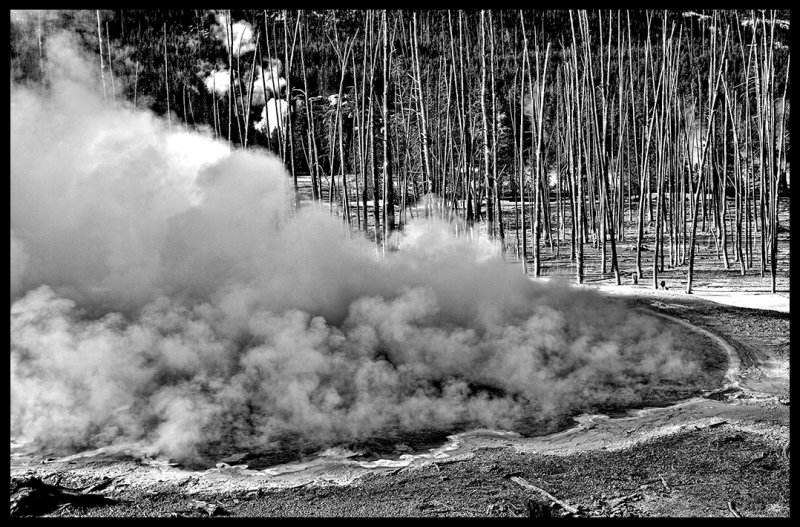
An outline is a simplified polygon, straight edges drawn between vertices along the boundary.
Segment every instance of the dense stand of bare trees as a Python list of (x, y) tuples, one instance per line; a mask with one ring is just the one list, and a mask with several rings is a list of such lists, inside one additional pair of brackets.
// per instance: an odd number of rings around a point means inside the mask
[[(230, 76), (227, 131), (213, 94), (211, 117), (215, 133), (245, 148), (256, 142), (250, 117), (255, 65), (279, 57), (285, 67), (286, 89), (273, 86), (270, 91), (289, 104), (287, 119), (278, 111), (279, 129), (266, 143), (284, 160), (298, 190), (298, 175), (308, 178), (309, 197), (342, 217), (348, 231), (363, 231), (382, 249), (392, 242), (391, 233), (417, 214), (447, 218), (463, 232), (484, 232), (536, 277), (541, 273), (545, 256), (568, 251), (578, 283), (585, 279), (588, 245), (599, 254), (599, 273), (620, 283), (623, 276), (646, 277), (657, 289), (664, 267), (686, 269), (686, 293), (691, 293), (700, 232), (710, 234), (719, 268), (771, 275), (774, 291), (778, 254), (778, 198), (789, 175), (789, 22), (766, 10), (689, 12), (645, 11), (367, 11), (326, 13), (283, 10), (259, 12), (251, 18), (256, 31), (254, 59), (236, 51), (232, 38), (227, 45)], [(327, 72), (309, 78), (309, 55), (320, 57), (321, 41), (332, 55)], [(168, 26), (163, 24), (166, 100), (177, 96), (168, 88), (176, 67), (167, 55)], [(101, 53), (112, 37), (103, 38), (98, 11), (101, 75), (114, 72)], [(635, 250), (635, 263), (621, 270), (620, 244)], [(252, 67), (242, 77), (240, 59)]]

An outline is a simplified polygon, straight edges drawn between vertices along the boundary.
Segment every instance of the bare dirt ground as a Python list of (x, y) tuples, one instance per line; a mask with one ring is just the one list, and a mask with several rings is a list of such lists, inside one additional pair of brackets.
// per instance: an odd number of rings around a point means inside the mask
[[(694, 295), (684, 295), (685, 269), (666, 269), (663, 275), (669, 289), (654, 290), (648, 281), (616, 287), (609, 275), (587, 273), (586, 285), (623, 300), (633, 308), (651, 310), (699, 332), (729, 355), (727, 374), (719, 388), (664, 408), (646, 408), (619, 415), (580, 415), (574, 427), (546, 436), (525, 438), (513, 433), (477, 430), (455, 435), (435, 448), (415, 450), (399, 444), (394, 455), (364, 462), (344, 450), (265, 469), (248, 468), (246, 459), (231, 458), (211, 469), (193, 470), (119, 450), (108, 449), (62, 457), (45, 452), (34, 453), (11, 441), (11, 515), (54, 516), (382, 516), (557, 516), (788, 517), (790, 513), (790, 451), (788, 210), (781, 235), (778, 295), (769, 293), (769, 276), (760, 277), (756, 269), (734, 279), (713, 260), (713, 248), (699, 251)], [(569, 266), (554, 266), (544, 276), (571, 276)], [(630, 268), (630, 255), (621, 267)], [(546, 497), (530, 485), (549, 493)]]

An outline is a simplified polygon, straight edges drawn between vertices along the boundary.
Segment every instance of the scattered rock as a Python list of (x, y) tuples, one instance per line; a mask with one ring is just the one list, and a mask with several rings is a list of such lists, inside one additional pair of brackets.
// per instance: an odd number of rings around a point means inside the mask
[(37, 477), (12, 477), (10, 488), (10, 516), (38, 516), (50, 513), (66, 505), (82, 507), (91, 507), (115, 502), (117, 501), (97, 494), (82, 493), (78, 490), (45, 483)]
[(248, 499), (254, 499), (262, 496), (262, 491), (260, 489), (256, 490), (250, 491), (245, 494), (245, 498)]
[(200, 500), (193, 500), (191, 506), (195, 509), (204, 512), (210, 516), (228, 516), (229, 512), (223, 507), (217, 503), (212, 503)]
[(528, 514), (528, 518), (550, 518), (553, 516), (552, 513), (551, 506), (535, 499), (529, 498), (526, 503), (526, 507)]
[(728, 399), (734, 394), (738, 394), (742, 391), (738, 388), (733, 387), (725, 388), (709, 392), (703, 395), (704, 398), (721, 401)]
[(229, 512), (221, 506), (217, 505), (209, 509), (207, 509), (209, 516), (228, 516)]

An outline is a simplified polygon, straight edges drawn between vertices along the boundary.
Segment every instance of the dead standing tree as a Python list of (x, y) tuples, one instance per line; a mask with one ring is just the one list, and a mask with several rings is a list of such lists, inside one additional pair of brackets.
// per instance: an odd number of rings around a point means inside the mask
[[(698, 211), (700, 207), (699, 201), (703, 195), (706, 180), (703, 176), (711, 134), (721, 78), (724, 68), (718, 64), (720, 59), (725, 60), (725, 55), (728, 43), (728, 28), (726, 28), (725, 37), (722, 52), (717, 56), (716, 51), (716, 39), (712, 40), (711, 63), (709, 70), (709, 103), (707, 120), (708, 122), (699, 165), (697, 172), (699, 180), (696, 193), (693, 198), (694, 208), (692, 215), (692, 225), (687, 278), (686, 293), (691, 295), (694, 265)], [(711, 80), (716, 72), (716, 79), (712, 84)], [(692, 170), (690, 165), (690, 179)]]
[(536, 82), (534, 86), (530, 73), (533, 68), (529, 68), (529, 89), (531, 93), (533, 111), (531, 117), (534, 125), (535, 141), (532, 146), (535, 164), (532, 171), (535, 180), (531, 183), (534, 188), (534, 202), (532, 235), (533, 239), (534, 265), (534, 276), (539, 278), (541, 269), (540, 246), (540, 215), (542, 211), (542, 200), (548, 198), (548, 192), (542, 193), (542, 187), (545, 175), (544, 164), (542, 157), (542, 146), (543, 128), (545, 84), (550, 52), (550, 43), (548, 42), (544, 54), (543, 66), (540, 67), (540, 52), (538, 38), (535, 38), (535, 47), (534, 52), (536, 59)]
[[(335, 40), (329, 40), (336, 53), (338, 59), (341, 72), (333, 132), (334, 137), (338, 136), (340, 180), (343, 191), (342, 196), (342, 209), (344, 222), (348, 227), (348, 231), (351, 224), (351, 220), (348, 178), (346, 168), (347, 160), (344, 150), (344, 127), (343, 123), (344, 117), (343, 113), (344, 85), (349, 55), (356, 40), (358, 31), (356, 31), (356, 35), (352, 38), (347, 38), (343, 46), (339, 45), (338, 32), (335, 36)], [(333, 144), (331, 144), (331, 159), (333, 159)], [(331, 170), (331, 176), (333, 179), (333, 167)]]
[[(431, 194), (434, 190), (434, 175), (431, 168), (430, 139), (428, 131), (428, 122), (425, 104), (426, 98), (424, 94), (420, 63), (419, 51), (418, 32), (417, 14), (415, 11), (412, 15), (413, 28), (412, 33), (413, 41), (413, 45), (411, 46), (414, 75), (416, 83), (419, 108), (419, 122), (421, 129), (421, 142), (424, 174), (423, 179), (426, 183), (426, 193)], [(426, 201), (425, 207), (426, 215), (430, 214), (430, 202)]]
[(495, 61), (495, 41), (494, 26), (492, 12), (489, 11), (490, 54), (491, 89), (492, 111), (492, 187), (494, 191), (491, 199), (495, 202), (494, 208), (500, 241), (501, 252), (505, 255), (505, 233), (503, 223), (503, 218), (500, 194), (501, 181), (498, 178), (497, 160), (498, 140), (498, 121), (499, 117), (496, 102), (496, 97), (497, 93), (495, 79), (496, 62)]
[(489, 192), (487, 196), (487, 230), (490, 237), (494, 235), (494, 218), (492, 197), (494, 193), (493, 190), (493, 178), (490, 178), (490, 142), (488, 130), (488, 121), (486, 103), (487, 74), (486, 69), (486, 37), (485, 10), (481, 10), (479, 30), (480, 34), (481, 72), (481, 83), (480, 94), (481, 116), (483, 136), (483, 156), (484, 160), (483, 167), (485, 185)]
[[(602, 212), (598, 220), (604, 248), (607, 228), (612, 250), (612, 270), (615, 274), (616, 285), (620, 285), (620, 274), (617, 259), (614, 220), (608, 197), (610, 192), (608, 179), (609, 163), (609, 149), (606, 143), (608, 120), (608, 102), (606, 94), (610, 91), (609, 86), (610, 68), (605, 68), (607, 75), (604, 71), (601, 56), (600, 64), (601, 68), (599, 90), (591, 89), (588, 95), (592, 136), (597, 153), (600, 177), (598, 183), (600, 198), (599, 208)], [(589, 29), (588, 16), (584, 10), (581, 19), (581, 30), (582, 34), (584, 66), (590, 79), (594, 79), (593, 63), (591, 55), (591, 41)], [(611, 51), (611, 43), (609, 39), (608, 50), (610, 63)], [(597, 91), (601, 91), (601, 100), (598, 105)], [(603, 264), (606, 258), (603, 254)]]
[(389, 131), (390, 125), (388, 96), (389, 98), (390, 68), (390, 57), (391, 53), (389, 43), (387, 10), (382, 10), (383, 51), (383, 106), (382, 110), (383, 126), (383, 180), (382, 184), (383, 190), (383, 228), (384, 252), (389, 235), (394, 229), (394, 201), (393, 182), (391, 172)]
[[(316, 141), (316, 136), (313, 113), (313, 99), (310, 95), (309, 91), (306, 66), (305, 61), (305, 47), (304, 34), (305, 24), (299, 24), (299, 31), (301, 66), (303, 73), (303, 85), (305, 100), (305, 106), (307, 122), (309, 169), (311, 179), (312, 193), (312, 199), (318, 202), (322, 200), (321, 191), (321, 178), (318, 171), (319, 165), (319, 156)], [(305, 13), (302, 12), (303, 22), (305, 22)], [(265, 98), (266, 96), (266, 85), (264, 84)], [(264, 80), (262, 74), (262, 82), (266, 82)]]

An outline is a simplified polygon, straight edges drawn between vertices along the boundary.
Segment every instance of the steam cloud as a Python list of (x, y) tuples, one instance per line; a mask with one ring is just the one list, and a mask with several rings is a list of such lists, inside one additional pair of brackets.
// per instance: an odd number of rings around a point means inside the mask
[(53, 447), (75, 448), (134, 443), (180, 459), (196, 457), (212, 443), (264, 448), (295, 437), (319, 445), (370, 437), (391, 430), (441, 429), (464, 424), (513, 428), (526, 419), (545, 420), (606, 405), (640, 405), (657, 386), (674, 385), (690, 390), (704, 379), (688, 345), (656, 319), (624, 309), (595, 294), (563, 285), (532, 282), (497, 257), (488, 245), (454, 238), (446, 224), (428, 223), (409, 226), (399, 252), (379, 261), (368, 243), (343, 236), (341, 222), (310, 208), (288, 215), (288, 178), (277, 159), (255, 151), (232, 151), (224, 144), (200, 135), (170, 130), (156, 116), (129, 108), (109, 109), (97, 95), (93, 69), (62, 36), (47, 41), (52, 89), (47, 93), (11, 86), (11, 434)]
[(232, 45), (231, 52), (237, 56), (244, 53), (248, 53), (255, 50), (254, 34), (253, 29), (250, 23), (246, 21), (233, 21), (228, 18), (228, 15), (223, 12), (215, 15), (217, 23), (212, 26), (212, 34), (217, 40), (221, 41), (227, 50)]
[[(204, 84), (208, 93), (213, 94), (220, 99), (229, 93), (231, 82), (231, 75), (230, 71), (224, 68), (216, 69), (209, 73), (204, 80)], [(234, 71), (234, 79), (237, 77)]]
[(256, 68), (256, 74), (252, 88), (252, 104), (259, 106), (264, 105), (270, 98), (279, 97), (286, 87), (287, 83), (285, 78), (281, 77), (282, 65), (280, 59), (271, 59), (269, 62), (269, 70), (265, 71), (263, 67)]
[(265, 134), (271, 134), (276, 130), (286, 127), (289, 116), (289, 103), (284, 99), (271, 98), (267, 103), (261, 113), (261, 120), (254, 123), (254, 127), (261, 132)]

